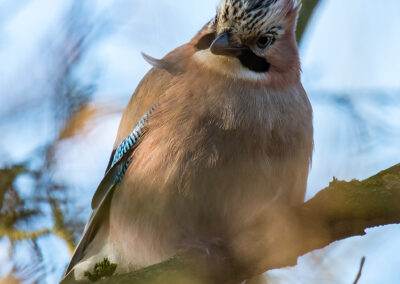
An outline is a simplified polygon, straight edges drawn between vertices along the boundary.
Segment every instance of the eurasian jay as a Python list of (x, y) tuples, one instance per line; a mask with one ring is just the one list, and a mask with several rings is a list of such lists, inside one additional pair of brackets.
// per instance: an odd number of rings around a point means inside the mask
[(300, 80), (300, 64), (295, 35), (295, 30), (300, 4), (295, 0), (222, 0), (215, 16), (190, 42), (177, 48), (159, 60), (144, 55), (145, 59), (154, 66), (142, 80), (132, 97), (123, 115), (107, 171), (93, 198), (92, 205), (93, 211), (82, 238), (67, 269), (70, 278), (82, 279), (84, 271), (93, 269), (95, 263), (107, 258), (118, 265), (117, 272), (121, 273), (158, 263), (176, 254), (178, 250), (187, 247), (210, 248), (218, 239), (218, 244), (225, 247), (234, 262), (248, 269), (261, 266), (262, 258), (268, 257), (268, 246), (275, 242), (273, 234), (268, 235), (268, 225), (260, 225), (259, 218), (272, 219), (277, 208), (300, 205), (304, 199), (313, 146), (312, 108)]

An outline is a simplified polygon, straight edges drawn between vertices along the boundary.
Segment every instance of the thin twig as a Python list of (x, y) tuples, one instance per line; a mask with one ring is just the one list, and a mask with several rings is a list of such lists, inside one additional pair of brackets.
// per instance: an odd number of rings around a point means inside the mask
[(361, 277), (363, 268), (365, 263), (366, 257), (364, 256), (361, 261), (360, 267), (356, 280), (355, 279), (354, 284), (357, 284), (359, 281)]

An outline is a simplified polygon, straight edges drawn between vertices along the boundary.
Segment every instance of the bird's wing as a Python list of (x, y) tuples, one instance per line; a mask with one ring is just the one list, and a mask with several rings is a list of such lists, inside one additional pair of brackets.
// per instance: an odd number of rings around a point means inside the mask
[[(151, 114), (155, 106), (166, 89), (173, 76), (166, 71), (153, 68), (148, 73), (143, 79), (137, 88), (130, 101), (121, 120), (116, 140), (116, 145), (110, 159), (106, 172), (95, 193), (92, 200), (92, 212), (86, 225), (83, 235), (74, 252), (66, 271), (65, 275), (71, 272), (74, 266), (81, 261), (88, 246), (94, 238), (103, 221), (107, 218), (113, 193), (128, 167), (134, 151), (145, 135), (147, 119)], [(143, 117), (144, 112), (150, 109), (150, 111)]]
[(106, 173), (99, 185), (92, 199), (92, 208), (93, 210), (84, 231), (83, 236), (74, 252), (73, 256), (67, 269), (66, 274), (82, 259), (85, 250), (89, 243), (93, 240), (94, 236), (98, 229), (103, 219), (108, 212), (109, 207), (112, 196), (115, 189), (122, 179), (129, 165), (132, 158), (132, 154), (145, 134), (146, 130), (146, 124), (150, 115), (154, 112), (155, 106), (150, 109), (150, 110), (139, 122), (129, 136), (125, 138), (113, 152), (112, 160)]
[[(112, 154), (104, 177), (98, 187), (92, 201), (92, 212), (81, 239), (77, 247), (74, 252), (65, 274), (67, 278), (72, 269), (84, 256), (84, 253), (87, 247), (93, 239), (103, 220), (107, 217), (113, 193), (126, 171), (132, 158), (133, 153), (145, 134), (145, 125), (148, 118), (154, 110), (155, 106), (167, 89), (173, 78), (179, 73), (183, 71), (187, 58), (191, 56), (195, 51), (195, 47), (208, 31), (208, 25), (206, 25), (200, 31), (192, 40), (191, 42), (172, 51), (161, 60), (157, 60), (160, 66), (155, 66), (156, 68), (151, 69), (141, 82), (132, 97), (125, 111), (121, 121), (116, 140), (116, 147)], [(147, 111), (149, 109), (151, 110), (139, 121), (141, 115), (143, 115), (143, 110)], [(132, 132), (132, 127), (138, 120), (139, 122)]]

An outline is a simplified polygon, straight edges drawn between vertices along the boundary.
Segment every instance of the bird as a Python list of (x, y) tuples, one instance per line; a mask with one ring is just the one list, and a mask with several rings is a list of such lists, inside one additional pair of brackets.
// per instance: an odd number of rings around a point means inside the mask
[(92, 213), (66, 271), (66, 278), (83, 279), (85, 271), (90, 271), (96, 263), (106, 258), (117, 264), (117, 273), (124, 273), (164, 261), (183, 248), (210, 249), (216, 243), (227, 251), (233, 262), (250, 273), (248, 279), (262, 272), (263, 259), (268, 257), (268, 248), (277, 238), (267, 225), (279, 218), (279, 208), (300, 206), (304, 201), (308, 175), (311, 166), (313, 147), (313, 118), (312, 107), (301, 82), (301, 69), (295, 31), (301, 4), (298, 0), (221, 0), (215, 16), (187, 43), (175, 49), (159, 60), (143, 53), (144, 59), (153, 66), (139, 84), (123, 113), (107, 171), (92, 199)]

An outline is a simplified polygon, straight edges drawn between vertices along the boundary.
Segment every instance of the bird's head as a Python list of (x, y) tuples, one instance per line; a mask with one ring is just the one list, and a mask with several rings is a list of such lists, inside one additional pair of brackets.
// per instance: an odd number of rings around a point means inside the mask
[(218, 8), (217, 15), (207, 28), (207, 32), (200, 38), (196, 46), (203, 55), (199, 57), (204, 61), (208, 61), (208, 65), (217, 65), (221, 68), (229, 68), (232, 73), (234, 68), (241, 68), (250, 74), (262, 76), (269, 72), (300, 71), (297, 46), (295, 36), (295, 31), (298, 13), (301, 5), (295, 0), (222, 0)]

